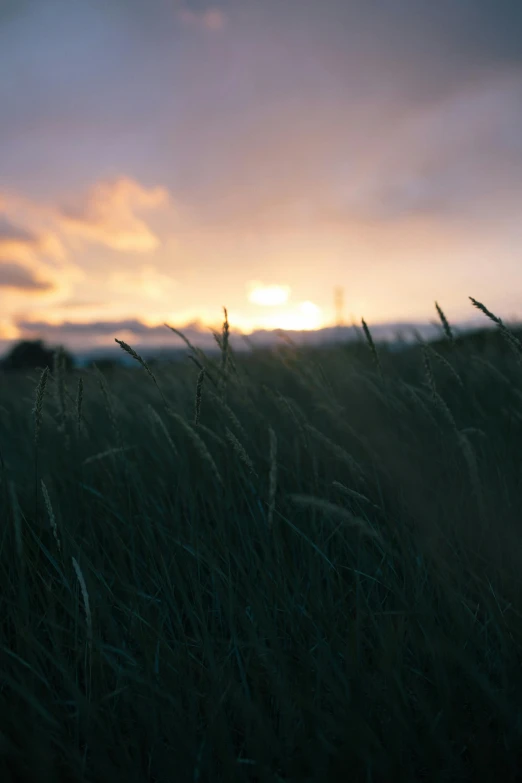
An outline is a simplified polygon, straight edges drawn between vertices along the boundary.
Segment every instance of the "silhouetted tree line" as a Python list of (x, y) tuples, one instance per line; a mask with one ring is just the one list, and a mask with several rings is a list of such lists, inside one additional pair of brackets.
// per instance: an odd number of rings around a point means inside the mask
[[(47, 346), (41, 338), (36, 340), (23, 340), (14, 345), (0, 362), (0, 369), (7, 371), (17, 371), (48, 367), (51, 371), (55, 368), (58, 355), (64, 369), (70, 372), (75, 366), (75, 361), (73, 355), (61, 346), (55, 347)], [(483, 328), (455, 336), (454, 347), (467, 349), (484, 354), (502, 354), (511, 349), (498, 329), (488, 328)], [(121, 361), (113, 357), (99, 357), (91, 360), (87, 363), (87, 368), (96, 367), (103, 372), (113, 370), (121, 366)], [(344, 343), (344, 347), (351, 355), (358, 354), (365, 355), (368, 350), (364, 340)], [(452, 349), (446, 338), (431, 340), (431, 346), (444, 353)], [(522, 342), (522, 329), (518, 326), (510, 327), (518, 339)], [(161, 363), (161, 359), (149, 358), (149, 364)], [(258, 357), (264, 351), (259, 347), (255, 352)], [(409, 345), (409, 350), (416, 350), (416, 345)], [(381, 351), (386, 351), (387, 345), (381, 345)]]
[(64, 369), (67, 371), (73, 369), (75, 363), (72, 355), (61, 346), (56, 348), (49, 347), (41, 340), (23, 340), (14, 345), (1, 362), (0, 365), (3, 370), (12, 371), (27, 370), (47, 367), (52, 371), (55, 365), (57, 352), (60, 352), (60, 360)]

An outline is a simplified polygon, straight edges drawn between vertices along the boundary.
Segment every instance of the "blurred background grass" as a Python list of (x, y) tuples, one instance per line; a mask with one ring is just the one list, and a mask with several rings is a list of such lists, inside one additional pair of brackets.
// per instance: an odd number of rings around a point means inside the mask
[[(522, 408), (520, 352), (498, 329), (453, 340), (450, 330), (440, 340), (394, 352), (365, 342), (310, 349), (284, 344), (278, 349), (235, 354), (228, 345), (225, 325), (217, 358), (188, 350), (193, 362), (72, 371), (58, 357), (43, 384), (41, 371), (4, 373), (0, 379), (0, 456), (3, 520), (0, 557), (1, 645), (0, 766), (3, 780), (246, 781), (319, 781), (518, 780), (522, 756), (521, 478)], [(35, 439), (35, 418), (42, 424)]]

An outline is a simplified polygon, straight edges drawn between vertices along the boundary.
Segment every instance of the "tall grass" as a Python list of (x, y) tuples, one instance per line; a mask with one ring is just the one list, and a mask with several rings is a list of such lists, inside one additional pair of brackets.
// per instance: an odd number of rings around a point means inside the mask
[[(520, 490), (522, 474), (521, 368), (515, 350), (484, 358), (463, 343), (446, 354), (425, 343), (394, 355), (375, 343), (363, 320), (368, 347), (339, 345), (312, 351), (286, 345), (283, 352), (258, 351), (242, 356), (231, 353), (226, 310), (217, 360), (186, 343), (191, 361), (182, 368), (150, 364), (125, 343), (118, 343), (137, 363), (105, 377), (100, 372), (61, 373), (56, 400), (46, 393), (47, 371), (37, 381), (20, 377), (0, 386), (0, 443), (4, 524), (0, 554), (0, 672), (0, 779), (8, 781), (275, 781), (320, 781), (519, 780), (522, 761), (522, 549), (520, 545)], [(518, 337), (481, 305), (514, 349)], [(447, 343), (454, 332), (437, 304)], [(64, 418), (70, 436), (67, 443), (60, 428)]]

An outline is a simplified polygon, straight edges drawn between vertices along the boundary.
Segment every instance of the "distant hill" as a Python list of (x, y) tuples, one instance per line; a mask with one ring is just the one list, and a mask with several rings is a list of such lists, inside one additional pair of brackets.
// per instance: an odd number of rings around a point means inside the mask
[[(290, 340), (298, 345), (314, 347), (365, 340), (361, 326), (351, 326), (328, 327), (313, 331), (267, 330), (257, 330), (247, 336), (231, 331), (230, 344), (235, 351), (246, 351), (258, 348), (269, 348)], [(439, 322), (399, 322), (369, 325), (374, 340), (378, 343), (386, 343), (390, 350), (401, 350), (416, 343), (418, 337), (446, 350), (446, 342)], [(482, 315), (471, 320), (451, 325), (458, 345), (471, 344), (479, 351), (498, 350), (503, 351), (509, 348), (495, 326), (491, 324)], [(161, 344), (153, 343), (140, 332), (134, 340), (128, 340), (136, 351), (146, 358), (173, 361), (183, 360), (188, 350), (179, 337), (167, 333)], [(132, 365), (133, 360), (114, 343), (105, 347), (87, 348), (73, 351), (78, 366), (87, 366), (97, 361), (106, 366), (113, 362)], [(188, 327), (183, 332), (190, 342), (210, 354), (218, 351), (211, 329)], [(511, 329), (515, 331), (522, 341), (522, 327), (512, 324)], [(13, 343), (4, 343), (4, 350), (12, 349)]]

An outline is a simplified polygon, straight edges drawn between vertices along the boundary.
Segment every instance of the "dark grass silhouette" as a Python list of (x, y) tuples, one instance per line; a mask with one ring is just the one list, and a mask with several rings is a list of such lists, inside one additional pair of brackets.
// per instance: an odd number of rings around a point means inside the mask
[(386, 352), (374, 344), (355, 356), (342, 346), (312, 352), (285, 345), (278, 351), (235, 355), (223, 334), (224, 359), (210, 359), (198, 350), (187, 365), (122, 368), (107, 377), (95, 369), (66, 375), (55, 369), (36, 390), (22, 372), (0, 390), (0, 459), (3, 524), (0, 555), (1, 640), (0, 771), (2, 781), (320, 781), (519, 780), (522, 761), (522, 560), (521, 533), (522, 373), (516, 349), (484, 356), (472, 341), (415, 347), (403, 353)]

